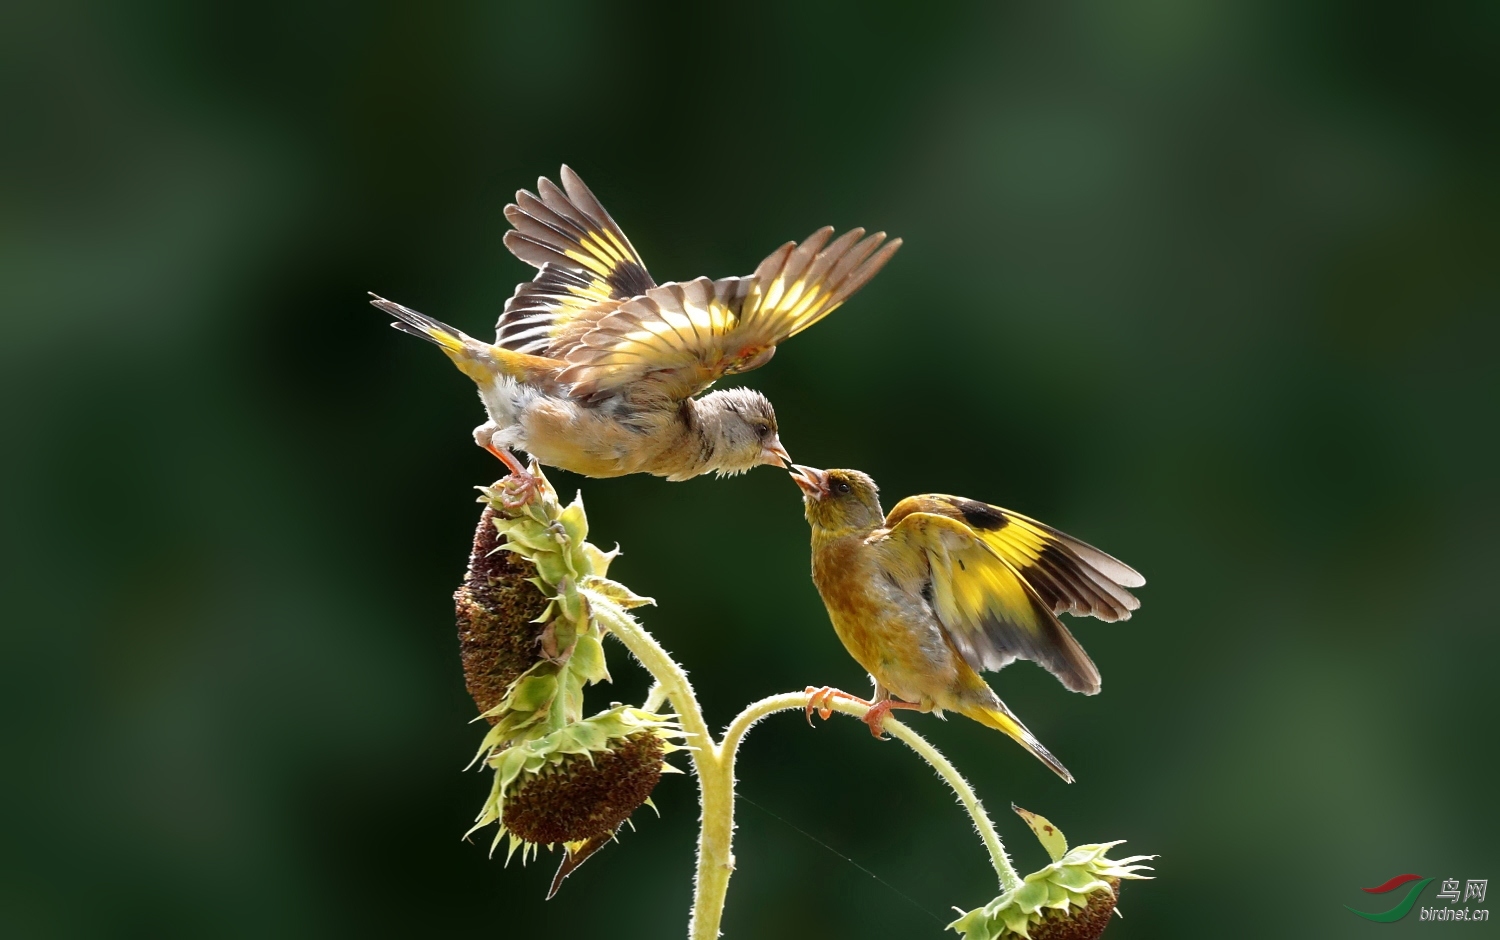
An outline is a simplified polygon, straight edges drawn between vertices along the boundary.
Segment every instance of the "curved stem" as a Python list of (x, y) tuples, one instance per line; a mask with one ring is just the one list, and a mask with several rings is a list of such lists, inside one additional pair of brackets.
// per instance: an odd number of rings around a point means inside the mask
[(730, 879), (734, 869), (732, 846), (734, 823), (734, 785), (732, 767), (715, 753), (714, 757), (699, 762), (701, 809), (698, 862), (695, 878), (695, 894), (689, 926), (689, 940), (714, 940), (718, 937)]
[(733, 863), (732, 848), (734, 801), (732, 766), (722, 759), (702, 716), (702, 711), (685, 672), (656, 640), (627, 613), (613, 603), (596, 595), (590, 599), (594, 615), (617, 637), (657, 680), (650, 697), (654, 699), (663, 694), (670, 700), (686, 733), (700, 789), (701, 818), (694, 900), (689, 927), (689, 940), (715, 940), (718, 936)]
[(726, 730), (721, 747), (723, 754), (732, 765), (741, 740), (754, 724), (777, 712), (806, 707), (809, 696), (804, 692), (780, 694), (756, 701), (745, 707)]
[[(668, 699), (684, 732), (700, 788), (701, 819), (694, 898), (689, 927), (689, 940), (718, 940), (728, 885), (734, 866), (732, 851), (735, 793), (734, 767), (737, 749), (754, 723), (776, 712), (807, 707), (809, 692), (775, 695), (745, 707), (726, 730), (723, 744), (715, 744), (686, 673), (660, 644), (610, 595), (579, 587), (596, 622), (617, 638), (656, 680), (648, 694), (645, 709), (652, 712)], [(970, 786), (940, 752), (900, 722), (888, 717), (883, 725), (893, 735), (908, 745), (944, 778), (969, 813), (990, 855), (1004, 891), (1012, 891), (1021, 884), (989, 819)], [(536, 523), (551, 527), (576, 507), (581, 514), (581, 501), (562, 511), (550, 487), (533, 460), (530, 472), (542, 481), (544, 500), (533, 501), (526, 511)], [(836, 699), (828, 706), (842, 713), (864, 718), (869, 706)], [(494, 493), (485, 489), (486, 497), (493, 501)]]
[[(735, 762), (739, 746), (753, 724), (776, 712), (805, 708), (810, 698), (807, 692), (787, 693), (762, 699), (746, 707), (727, 728), (722, 744), (715, 745), (685, 671), (635, 619), (608, 599), (596, 595), (590, 598), (594, 614), (627, 648), (657, 680), (650, 697), (670, 700), (687, 735), (700, 790), (701, 820), (694, 899), (689, 928), (689, 940), (717, 940), (729, 883), (734, 867), (733, 854)], [(1022, 884), (992, 823), (970, 785), (937, 749), (901, 722), (887, 716), (883, 727), (926, 761), (946, 781), (968, 813), (991, 858), (1003, 892), (1013, 891)], [(835, 711), (862, 718), (868, 710), (867, 706), (836, 698), (828, 704)]]
[(663, 705), (667, 697), (666, 690), (659, 681), (654, 681), (641, 707), (646, 712), (655, 712)]
[(589, 594), (592, 611), (608, 630), (613, 633), (651, 674), (672, 704), (678, 718), (688, 736), (695, 762), (704, 754), (714, 757), (714, 744), (686, 673), (656, 640), (628, 614), (611, 601), (591, 592), (582, 592)]
[[(1021, 886), (1022, 880), (1014, 868), (992, 823), (973, 789), (952, 764), (933, 746), (901, 722), (887, 718), (883, 725), (886, 730), (911, 748), (934, 768), (950, 787), (968, 812), (979, 835), (989, 853), (1003, 892), (1015, 890)], [(861, 717), (866, 709), (853, 703), (835, 703), (835, 710)]]
[[(996, 830), (972, 788), (952, 764), (934, 747), (910, 728), (890, 716), (884, 722), (885, 730), (908, 746), (933, 767), (951, 788), (970, 816), (976, 829), (988, 852), (1004, 893), (1018, 888), (1022, 882), (1007, 855)], [(806, 708), (810, 696), (804, 692), (772, 696), (749, 705), (734, 720), (726, 731), (719, 757), (732, 778), (736, 752), (744, 736), (755, 723), (778, 711)], [(868, 710), (867, 706), (836, 698), (828, 704), (834, 710), (861, 719)]]

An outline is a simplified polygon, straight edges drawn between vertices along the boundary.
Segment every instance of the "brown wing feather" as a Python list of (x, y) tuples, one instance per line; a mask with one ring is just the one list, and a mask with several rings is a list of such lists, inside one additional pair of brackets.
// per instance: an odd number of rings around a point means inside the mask
[(960, 497), (941, 494), (930, 494), (902, 500), (889, 514), (886, 525), (893, 525), (901, 516), (914, 511), (935, 512), (963, 522), (998, 553), (1014, 565), (1054, 612), (1090, 616), (1106, 621), (1126, 621), (1141, 603), (1128, 589), (1145, 585), (1145, 580), (1138, 572), (1106, 553), (1059, 530), (1011, 510)]
[(571, 363), (559, 379), (574, 386), (574, 395), (591, 398), (642, 381), (652, 383), (661, 394), (679, 399), (695, 395), (721, 376), (749, 371), (767, 362), (778, 344), (831, 313), (880, 270), (902, 243), (898, 238), (886, 243), (884, 232), (866, 236), (863, 229), (854, 229), (830, 243), (832, 228), (823, 228), (800, 244), (788, 242), (761, 262), (752, 276), (711, 281), (705, 278), (653, 288), (604, 315), (570, 348), (553, 353)]
[(586, 331), (573, 322), (579, 318), (590, 324), (623, 302), (656, 286), (640, 257), (617, 224), (575, 172), (565, 165), (561, 171), (562, 188), (543, 177), (538, 182), (538, 195), (522, 190), (504, 212), (514, 229), (506, 233), (505, 244), (516, 257), (541, 269), (532, 282), (519, 285), (497, 323), (497, 345), (522, 352), (544, 354)]
[(1098, 670), (1056, 614), (1066, 612), (1112, 621), (1127, 619), (1140, 603), (1125, 587), (1145, 584), (1139, 573), (1103, 552), (1027, 517), (980, 502), (940, 494), (908, 498), (895, 506), (885, 521), (893, 536), (907, 538), (927, 551), (933, 576), (932, 603), (955, 645), (975, 669), (998, 669), (1018, 657), (1040, 663), (1072, 690), (1092, 694), (1100, 689)]
[(930, 570), (928, 600), (954, 647), (975, 670), (998, 670), (1018, 658), (1037, 662), (1058, 678), (1069, 689), (1091, 695), (1099, 690), (1099, 672), (1077, 641), (1014, 568), (993, 552), (962, 523), (940, 514), (912, 511), (903, 517), (888, 537), (916, 546), (926, 554)]

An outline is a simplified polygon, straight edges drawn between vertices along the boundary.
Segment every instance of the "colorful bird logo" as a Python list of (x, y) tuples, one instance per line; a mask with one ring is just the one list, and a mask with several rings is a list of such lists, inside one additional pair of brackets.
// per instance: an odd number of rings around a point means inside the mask
[(1375, 913), (1364, 912), (1345, 905), (1351, 912), (1370, 921), (1387, 923), (1399, 920), (1409, 913), (1422, 891), (1433, 879), (1414, 874), (1402, 874), (1393, 877), (1379, 886), (1360, 889), (1367, 893), (1376, 894), (1385, 894), (1411, 882), (1418, 882), (1410, 888), (1402, 901), (1395, 906), (1383, 912)]

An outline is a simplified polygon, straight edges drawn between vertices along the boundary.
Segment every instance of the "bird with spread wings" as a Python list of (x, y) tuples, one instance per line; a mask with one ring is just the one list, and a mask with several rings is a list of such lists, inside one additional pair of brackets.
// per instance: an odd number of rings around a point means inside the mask
[(536, 483), (512, 451), (525, 451), (540, 463), (596, 478), (644, 472), (676, 481), (707, 473), (734, 474), (761, 464), (789, 466), (771, 403), (758, 392), (740, 387), (703, 394), (717, 379), (761, 367), (772, 358), (779, 344), (824, 318), (869, 281), (896, 252), (902, 241), (856, 228), (834, 239), (831, 226), (774, 250), (749, 276), (657, 284), (623, 232), (575, 172), (564, 165), (559, 186), (542, 177), (535, 194), (522, 190), (504, 212), (512, 227), (503, 240), (514, 256), (540, 269), (532, 281), (519, 285), (499, 319), (495, 343), (484, 342), (407, 307), (373, 295), (373, 305), (396, 318), (392, 326), (436, 344), (478, 387), (489, 419), (474, 431), (475, 440), (510, 468), (508, 491), (518, 505), (530, 497)]
[(1141, 605), (1130, 590), (1146, 583), (1140, 573), (1099, 549), (1018, 513), (970, 499), (940, 494), (907, 497), (883, 516), (875, 481), (862, 472), (793, 466), (792, 477), (803, 493), (806, 516), (812, 528), (812, 575), (838, 636), (852, 656), (873, 677), (876, 691), (869, 702), (831, 688), (810, 689), (809, 716), (836, 695), (872, 706), (864, 718), (877, 738), (891, 709), (950, 710), (1006, 733), (1070, 783), (1072, 776), (1018, 719), (979, 674), (1024, 658), (1042, 665), (1072, 691), (1093, 695), (1100, 690), (1100, 675), (1094, 663), (1057, 615), (1065, 613), (1123, 622)]

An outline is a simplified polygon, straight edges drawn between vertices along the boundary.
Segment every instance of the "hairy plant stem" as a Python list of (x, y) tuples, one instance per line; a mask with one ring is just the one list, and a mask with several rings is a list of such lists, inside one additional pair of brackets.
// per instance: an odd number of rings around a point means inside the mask
[[(996, 830), (972, 788), (952, 764), (936, 748), (907, 726), (888, 715), (883, 725), (886, 731), (909, 747), (928, 763), (951, 788), (972, 819), (974, 826), (989, 854), (1003, 892), (1018, 888), (1022, 882), (1007, 855)], [(721, 750), (727, 757), (728, 771), (732, 777), (735, 752), (743, 736), (755, 723), (775, 712), (806, 708), (809, 698), (805, 691), (772, 696), (749, 705), (735, 719), (726, 732)], [(861, 719), (868, 710), (867, 706), (851, 701), (835, 698), (828, 703), (832, 710)]]
[[(663, 696), (670, 701), (688, 737), (687, 742), (700, 787), (701, 821), (693, 907), (689, 927), (689, 940), (714, 940), (718, 938), (729, 881), (734, 867), (733, 853), (735, 762), (739, 746), (752, 725), (777, 712), (806, 708), (810, 696), (805, 692), (787, 693), (762, 699), (746, 707), (730, 724), (721, 743), (714, 743), (686, 673), (642, 626), (612, 602), (595, 600), (594, 613), (656, 680), (649, 697), (656, 702)], [(970, 816), (990, 856), (1004, 893), (1018, 888), (1022, 882), (1008, 858), (996, 830), (970, 785), (938, 750), (905, 725), (888, 716), (883, 727), (928, 762), (949, 785)], [(834, 711), (863, 718), (868, 706), (836, 698), (828, 704)]]
[(713, 940), (718, 937), (728, 884), (732, 870), (733, 798), (732, 755), (728, 765), (723, 761), (703, 718), (701, 709), (685, 672), (644, 628), (613, 603), (594, 601), (594, 616), (616, 636), (657, 681), (649, 698), (665, 695), (672, 705), (684, 730), (700, 789), (701, 817), (694, 899), (689, 928), (690, 940)]

